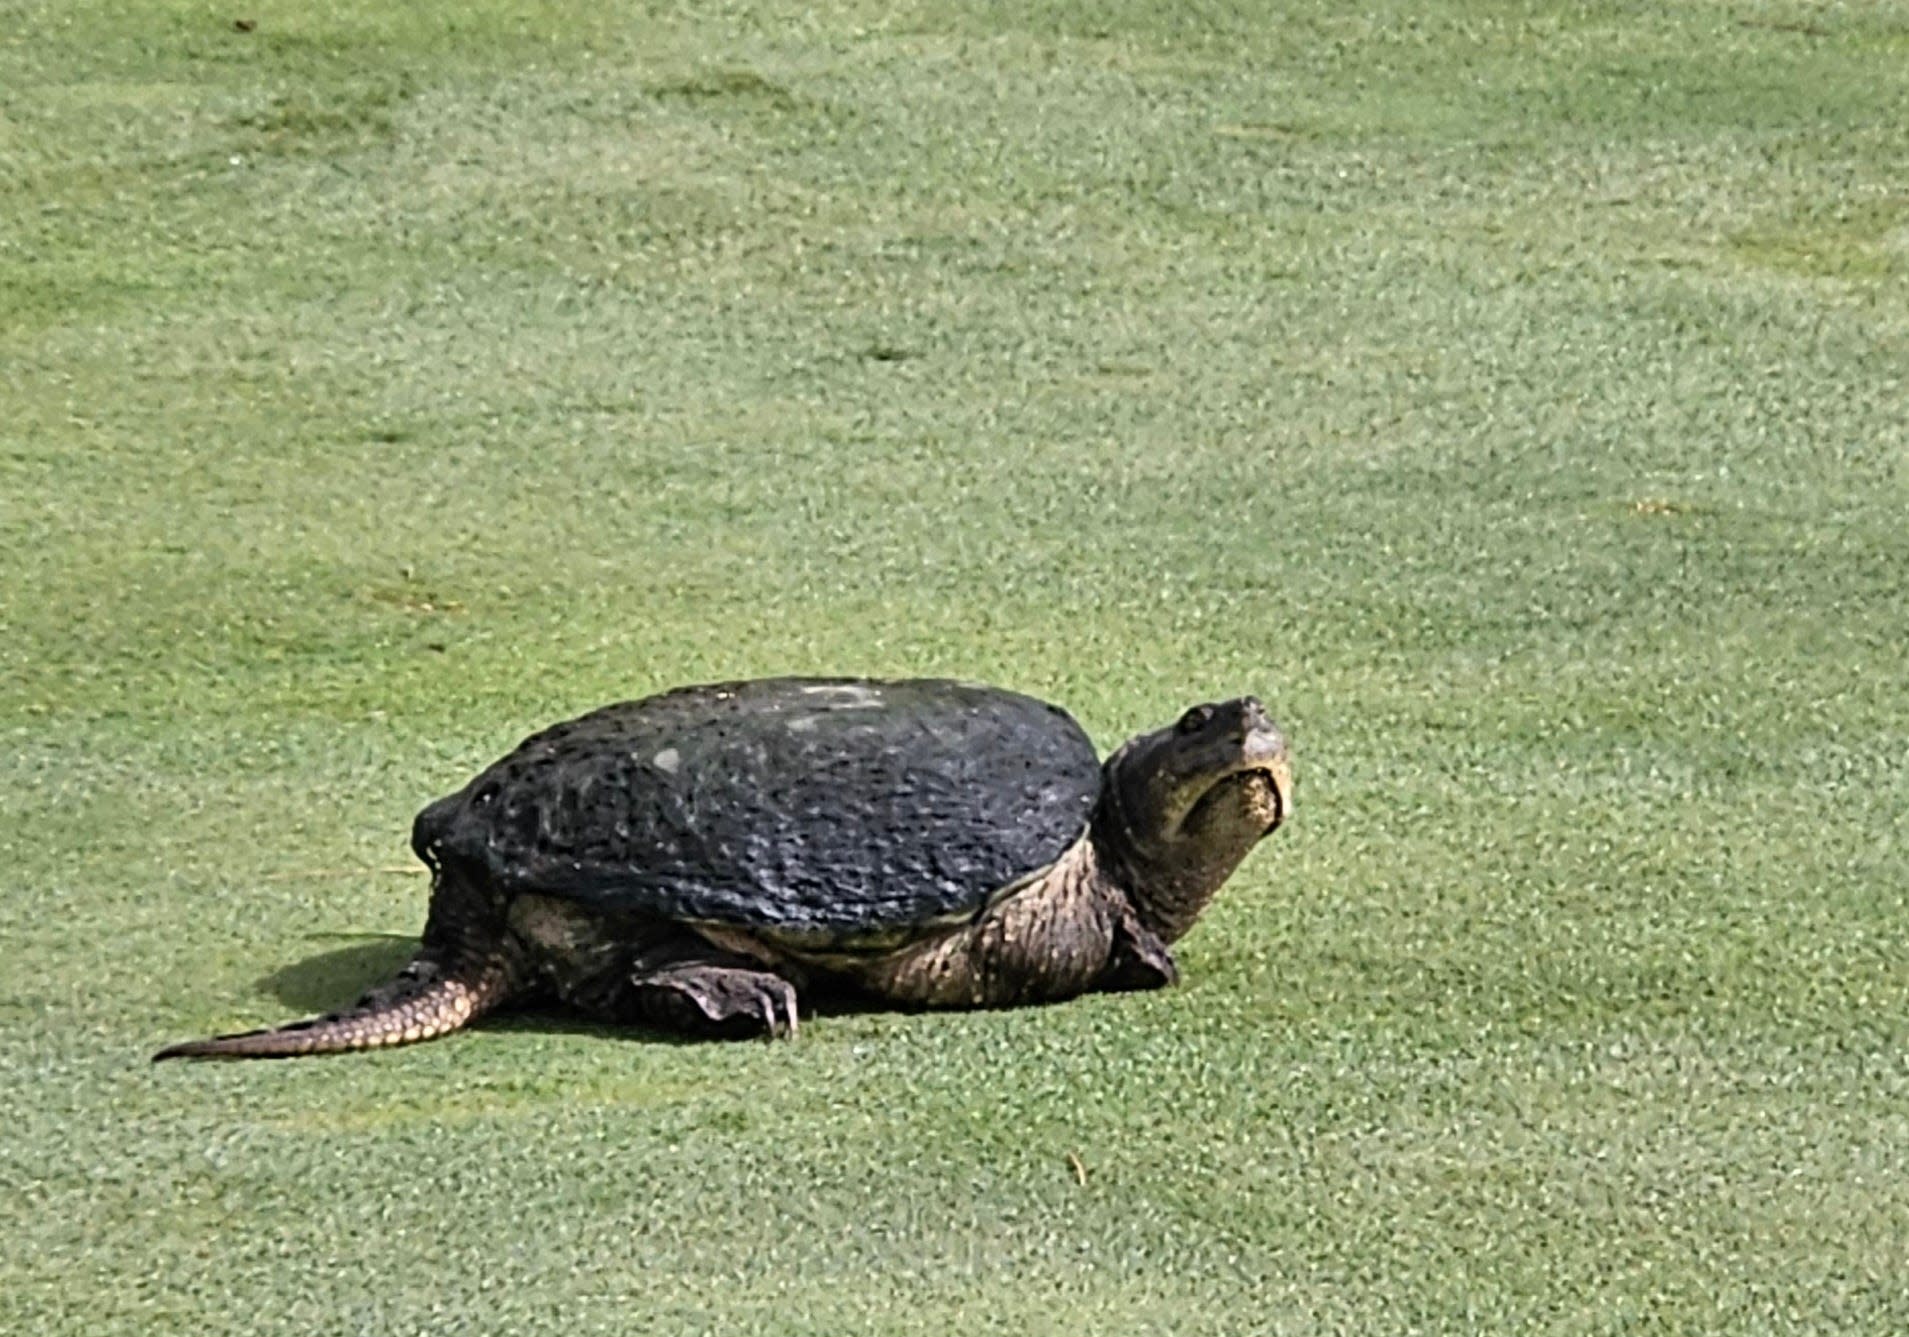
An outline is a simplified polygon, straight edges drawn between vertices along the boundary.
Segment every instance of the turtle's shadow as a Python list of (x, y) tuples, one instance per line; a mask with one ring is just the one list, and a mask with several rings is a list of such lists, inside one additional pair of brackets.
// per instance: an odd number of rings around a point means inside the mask
[[(331, 949), (278, 968), (256, 980), (257, 987), (300, 1015), (314, 1015), (343, 1008), (371, 988), (390, 979), (406, 964), (418, 947), (418, 940), (404, 934), (350, 935), (351, 945)], [(472, 1029), (560, 1034), (582, 1034), (663, 1044), (723, 1043), (718, 1040), (640, 1025), (611, 1025), (556, 1006), (532, 1005), (499, 1012), (476, 1023)], [(841, 1015), (888, 1008), (871, 1007), (867, 1000), (830, 998), (813, 1009), (813, 1015)], [(805, 1003), (803, 1013), (811, 1015), (811, 1008)]]
[(411, 957), (419, 944), (416, 938), (394, 934), (333, 935), (351, 940), (353, 945), (333, 949), (281, 967), (259, 978), (254, 985), (291, 1009), (307, 1014), (316, 1014), (344, 1007), (370, 988), (393, 977)]

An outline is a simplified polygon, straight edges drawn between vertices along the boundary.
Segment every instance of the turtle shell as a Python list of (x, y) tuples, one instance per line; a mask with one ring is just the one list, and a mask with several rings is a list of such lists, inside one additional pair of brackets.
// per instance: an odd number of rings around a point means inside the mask
[(662, 919), (765, 929), (803, 937), (840, 938), (975, 915), (1000, 891), (1051, 865), (1084, 831), (1102, 784), (1099, 757), (1079, 724), (1058, 707), (1006, 690), (942, 680), (771, 679), (690, 687), (602, 709), (536, 733), (458, 792), (427, 807), (417, 818), (412, 843), (428, 864), (469, 869), (506, 894), (534, 892)]

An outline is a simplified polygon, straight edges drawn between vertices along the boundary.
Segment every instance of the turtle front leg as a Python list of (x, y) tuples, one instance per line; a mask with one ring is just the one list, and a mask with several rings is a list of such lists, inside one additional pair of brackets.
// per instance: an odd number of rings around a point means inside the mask
[(1142, 991), (1174, 986), (1179, 980), (1178, 967), (1166, 943), (1156, 934), (1143, 925), (1131, 908), (1123, 905), (1116, 914), (1113, 942), (1107, 965), (1095, 988), (1111, 992)]

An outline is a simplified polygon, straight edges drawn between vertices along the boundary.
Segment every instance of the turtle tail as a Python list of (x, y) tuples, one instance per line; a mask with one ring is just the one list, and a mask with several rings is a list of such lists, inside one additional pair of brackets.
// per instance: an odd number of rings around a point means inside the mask
[(440, 877), (433, 894), (431, 912), (420, 949), (393, 979), (368, 991), (348, 1008), (284, 1025), (174, 1044), (154, 1054), (154, 1062), (176, 1058), (277, 1058), (348, 1052), (414, 1043), (454, 1032), (519, 993), (525, 978), (523, 952), (516, 938), (461, 885)]

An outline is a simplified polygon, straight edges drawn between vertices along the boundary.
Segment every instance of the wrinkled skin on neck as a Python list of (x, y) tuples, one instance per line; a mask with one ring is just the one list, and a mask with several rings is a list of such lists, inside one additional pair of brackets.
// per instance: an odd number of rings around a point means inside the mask
[(1126, 893), (1142, 923), (1169, 944), (1187, 932), (1227, 878), (1258, 842), (1278, 826), (1292, 807), (1292, 774), (1285, 738), (1253, 697), (1194, 707), (1173, 726), (1132, 739), (1107, 759), (1102, 801), (1095, 815), (1092, 836), (1100, 858)]

